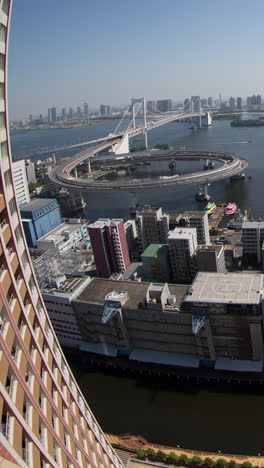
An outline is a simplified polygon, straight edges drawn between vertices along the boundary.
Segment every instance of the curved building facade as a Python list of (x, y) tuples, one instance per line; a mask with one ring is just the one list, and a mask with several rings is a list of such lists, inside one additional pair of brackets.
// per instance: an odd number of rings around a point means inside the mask
[(72, 374), (61, 349), (50, 321), (35, 278), (24, 236), (15, 193), (11, 169), (11, 156), (8, 126), (7, 97), (7, 57), (8, 37), (12, 0), (0, 0), (0, 417), (1, 421), (0, 442), (0, 457), (10, 461), (19, 466), (44, 467), (119, 467), (123, 466), (109, 443), (86, 402)]

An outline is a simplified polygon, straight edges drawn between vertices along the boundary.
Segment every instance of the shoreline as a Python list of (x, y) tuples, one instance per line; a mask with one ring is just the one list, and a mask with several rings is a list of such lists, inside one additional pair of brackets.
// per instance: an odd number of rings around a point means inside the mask
[(129, 434), (117, 435), (106, 433), (106, 436), (111, 444), (115, 449), (119, 446), (121, 451), (124, 447), (125, 448), (132, 453), (134, 453), (138, 450), (143, 450), (152, 449), (156, 451), (160, 450), (167, 454), (172, 452), (178, 456), (185, 455), (189, 457), (198, 456), (203, 459), (209, 458), (216, 462), (220, 458), (226, 460), (227, 462), (234, 461), (240, 464), (246, 462), (250, 462), (255, 467), (262, 467), (264, 462), (264, 457), (262, 456), (243, 455), (235, 454), (229, 454), (220, 452), (211, 452), (195, 450), (178, 447), (162, 445), (163, 444), (155, 444), (148, 441), (143, 437), (139, 435), (137, 436)]

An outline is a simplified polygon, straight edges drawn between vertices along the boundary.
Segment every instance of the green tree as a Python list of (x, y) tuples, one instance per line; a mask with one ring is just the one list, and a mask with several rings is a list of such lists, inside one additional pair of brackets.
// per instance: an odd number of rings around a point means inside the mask
[(145, 460), (146, 458), (146, 454), (145, 450), (139, 449), (138, 451), (137, 449), (136, 455), (137, 453), (137, 458), (141, 460)]
[(197, 456), (193, 456), (190, 461), (191, 461), (191, 463), (198, 465), (202, 464), (203, 463), (203, 459), (202, 461), (201, 457)]
[(147, 455), (154, 456), (156, 455), (156, 453), (154, 449), (150, 448), (149, 447), (146, 451)]
[(179, 456), (174, 453), (175, 452), (171, 452), (167, 455), (167, 459), (168, 463), (173, 463), (178, 461), (179, 460)]
[(228, 466), (228, 462), (223, 458), (221, 458), (217, 460), (216, 465), (219, 468), (227, 468)]
[(241, 465), (241, 468), (253, 468), (252, 463), (247, 461), (245, 462)]
[(239, 466), (237, 462), (233, 460), (231, 460), (230, 462), (229, 460), (228, 467), (229, 468), (238, 468), (238, 466)]
[(204, 465), (205, 464), (209, 467), (215, 466), (213, 465), (215, 464), (214, 460), (210, 459), (212, 458), (206, 457), (204, 461)]
[(159, 450), (158, 450), (155, 455), (159, 458), (165, 460), (167, 459), (166, 455), (163, 451)]

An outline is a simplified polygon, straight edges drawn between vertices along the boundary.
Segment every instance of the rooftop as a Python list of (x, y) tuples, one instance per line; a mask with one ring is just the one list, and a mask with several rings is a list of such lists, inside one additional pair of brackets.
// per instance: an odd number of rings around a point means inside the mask
[(23, 213), (25, 211), (35, 211), (47, 206), (48, 205), (51, 203), (56, 202), (58, 201), (55, 199), (50, 199), (44, 198), (46, 199), (35, 199), (30, 202), (26, 205), (21, 208), (21, 213)]
[(202, 218), (207, 215), (207, 213), (203, 211), (185, 211), (182, 216), (182, 217), (195, 218)]
[(71, 233), (77, 230), (78, 229), (80, 229), (83, 224), (77, 223), (79, 224), (67, 223), (63, 223), (39, 239), (38, 241), (52, 241), (56, 240), (61, 237), (64, 237), (63, 234), (66, 231)]
[(217, 251), (218, 253), (222, 250), (223, 246), (224, 245), (199, 245), (198, 249), (200, 252), (209, 251)]
[(103, 227), (111, 225), (111, 223), (118, 224), (124, 221), (122, 220), (124, 219), (115, 219), (101, 218), (97, 220), (94, 223), (90, 224), (89, 223), (89, 228), (103, 228)]
[[(113, 291), (126, 291), (128, 294), (128, 299), (124, 308), (137, 308), (147, 293), (150, 283), (127, 281), (119, 281), (96, 278), (93, 278), (91, 282), (78, 297), (76, 300), (93, 304), (104, 305), (106, 295)], [(170, 284), (169, 287), (170, 294), (176, 296), (176, 302), (177, 306), (180, 306), (187, 292), (187, 287), (185, 286)]]
[(264, 221), (244, 221), (242, 225), (242, 229), (258, 229), (256, 228), (264, 229)]
[(180, 227), (176, 227), (173, 231), (169, 231), (168, 236), (168, 240), (173, 239), (184, 239), (189, 238), (193, 235), (197, 235), (197, 232), (195, 227), (186, 228)]
[(141, 255), (141, 257), (151, 257), (151, 258), (155, 256), (159, 250), (164, 250), (165, 248), (166, 252), (168, 248), (167, 244), (150, 244)]
[(221, 303), (248, 304), (259, 304), (261, 297), (263, 285), (263, 275), (258, 273), (217, 273), (199, 272), (196, 277), (189, 292), (189, 295), (185, 298), (185, 302)]

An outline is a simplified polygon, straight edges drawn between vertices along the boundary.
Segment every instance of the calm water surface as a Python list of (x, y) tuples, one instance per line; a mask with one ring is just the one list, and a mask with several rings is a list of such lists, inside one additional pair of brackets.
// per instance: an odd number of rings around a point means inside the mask
[[(128, 432), (141, 435), (154, 442), (189, 448), (217, 450), (233, 453), (264, 453), (264, 397), (262, 393), (255, 394), (252, 386), (252, 394), (240, 394), (217, 390), (211, 391), (197, 387), (185, 389), (175, 388), (170, 391), (161, 388), (158, 379), (155, 386), (140, 383), (136, 378), (115, 377), (99, 372), (86, 372), (77, 360), (70, 362), (83, 391), (104, 430), (113, 433), (121, 433)], [(172, 123), (149, 132), (149, 144), (153, 146), (160, 143), (167, 143), (177, 149), (218, 150), (234, 152), (248, 159), (249, 165), (247, 172), (253, 179), (232, 183), (228, 180), (215, 183), (209, 189), (214, 201), (221, 202), (236, 201), (242, 210), (247, 208), (251, 217), (264, 218), (263, 196), (264, 164), (264, 127), (238, 128), (230, 128), (230, 121), (215, 121), (212, 127), (193, 132), (187, 123)], [(44, 148), (53, 148), (77, 143), (105, 135), (113, 131), (118, 123), (112, 122), (94, 126), (60, 130), (44, 130), (15, 133), (11, 134), (13, 158), (25, 157)], [(195, 202), (194, 197), (197, 187), (193, 186), (188, 188), (158, 189), (138, 194), (137, 201), (163, 207), (170, 212), (186, 209), (196, 209), (200, 206)], [(84, 215), (94, 218), (101, 216), (128, 217), (133, 194), (89, 194), (85, 195), (87, 206)], [(142, 141), (136, 141), (137, 146), (142, 146)], [(69, 152), (61, 156), (69, 156)]]

